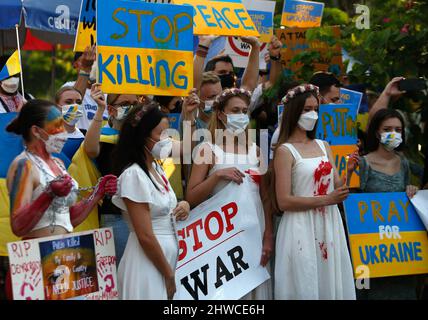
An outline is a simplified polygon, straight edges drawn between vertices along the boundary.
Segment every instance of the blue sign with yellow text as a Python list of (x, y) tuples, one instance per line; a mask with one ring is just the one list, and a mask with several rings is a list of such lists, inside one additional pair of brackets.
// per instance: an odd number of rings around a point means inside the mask
[(348, 89), (342, 88), (340, 88), (340, 98), (342, 102), (342, 103), (349, 104), (355, 104), (358, 106), (357, 111), (357, 113), (360, 107), (363, 95), (363, 93), (356, 91)]
[(354, 269), (361, 265), (368, 265), (369, 275), (365, 275), (370, 278), (403, 275), (428, 273), (428, 237), (424, 226), (405, 192), (398, 193), (379, 193), (351, 194), (344, 203), (347, 223), (349, 240)]
[(284, 4), (281, 22), (281, 25), (289, 27), (296, 27), (305, 28), (320, 27), (324, 7), (324, 3), (310, 1), (294, 0), (284, 0)]
[(104, 92), (111, 93), (146, 94), (176, 96), (185, 96), (193, 86), (193, 7), (167, 4), (159, 4), (118, 0), (116, 1), (106, 1), (97, 8), (98, 79)]

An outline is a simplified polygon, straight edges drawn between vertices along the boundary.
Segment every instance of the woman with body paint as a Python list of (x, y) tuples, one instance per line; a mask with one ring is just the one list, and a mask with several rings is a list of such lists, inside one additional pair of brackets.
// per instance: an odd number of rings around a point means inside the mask
[(318, 87), (306, 84), (291, 89), (283, 99), (284, 109), (278, 143), (274, 151), (273, 170), (270, 196), (266, 201), (266, 207), (273, 208), (282, 213), (276, 240), (275, 271), (275, 299), (355, 299), (355, 290), (352, 267), (340, 213), (337, 205), (347, 198), (349, 191), (340, 178), (335, 168), (331, 150), (328, 143), (315, 139), (316, 124), (318, 119), (319, 97)]
[[(263, 165), (260, 151), (255, 142), (251, 143), (248, 127), (249, 123), (248, 109), (251, 98), (251, 93), (243, 89), (225, 89), (215, 100), (212, 107), (214, 111), (208, 128), (215, 143), (207, 142), (200, 143), (195, 150), (197, 154), (193, 164), (186, 194), (186, 199), (192, 207), (195, 207), (219, 192), (230, 183), (245, 184), (246, 190), (251, 198), (257, 211), (258, 222), (263, 243), (260, 261), (261, 265), (270, 269), (268, 264), (273, 248), (273, 228), (272, 217), (264, 211), (260, 195), (259, 183), (261, 175), (260, 169)], [(268, 280), (241, 298), (245, 300), (268, 300), (272, 298), (271, 282)]]
[[(405, 131), (404, 120), (400, 113), (393, 109), (381, 109), (374, 114), (369, 124), (366, 141), (366, 148), (367, 154), (350, 162), (348, 173), (348, 182), (359, 163), (360, 186), (360, 190), (365, 193), (379, 192), (407, 192), (408, 197), (412, 198), (418, 190), (418, 188), (410, 184), (410, 170), (408, 161), (403, 154), (399, 153), (405, 148)], [(370, 278), (370, 290), (358, 290), (358, 299), (366, 300), (391, 299), (417, 299), (417, 276), (395, 276), (397, 277), (375, 278)]]
[(170, 155), (174, 144), (170, 137), (164, 137), (164, 131), (170, 127), (167, 115), (161, 112), (156, 101), (148, 104), (137, 106), (130, 111), (123, 124), (118, 143), (114, 152), (114, 172), (119, 176), (119, 187), (118, 194), (113, 197), (113, 203), (121, 209), (129, 224), (130, 232), (123, 257), (119, 264), (118, 273), (119, 292), (121, 299), (142, 300), (149, 300), (156, 299), (161, 300), (172, 299), (176, 290), (175, 272), (178, 255), (178, 244), (174, 220), (182, 220), (187, 219), (190, 210), (189, 205), (186, 201), (177, 202), (177, 198), (166, 175), (158, 161), (163, 160)]
[[(51, 153), (60, 153), (67, 139), (67, 134), (64, 128), (62, 114), (54, 104), (48, 101), (40, 100), (31, 100), (22, 107), (20, 114), (7, 126), (7, 131), (23, 136), (25, 147), (24, 151), (12, 162), (7, 175), (7, 185), (10, 196), (11, 228), (14, 234), (25, 239), (30, 239), (64, 234), (72, 232), (74, 227), (83, 222), (96, 204), (107, 195), (114, 195), (117, 189), (117, 178), (112, 175), (104, 176), (88, 199), (76, 203), (78, 188), (77, 183), (68, 175), (63, 163), (57, 158), (53, 157)], [(11, 286), (8, 286), (8, 295), (11, 299)]]

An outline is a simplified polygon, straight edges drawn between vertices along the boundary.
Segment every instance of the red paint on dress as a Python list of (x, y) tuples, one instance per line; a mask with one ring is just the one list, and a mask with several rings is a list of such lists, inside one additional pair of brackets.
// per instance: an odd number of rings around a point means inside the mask
[(322, 255), (323, 259), (326, 260), (328, 259), (327, 246), (324, 242), (320, 242), (319, 245)]

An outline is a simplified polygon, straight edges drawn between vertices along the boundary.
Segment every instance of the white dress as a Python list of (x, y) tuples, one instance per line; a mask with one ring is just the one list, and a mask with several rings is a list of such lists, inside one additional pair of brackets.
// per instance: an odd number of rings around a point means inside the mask
[[(175, 270), (178, 256), (178, 245), (171, 219), (172, 210), (177, 206), (177, 200), (175, 194), (171, 186), (168, 181), (168, 191), (160, 184), (156, 180), (154, 176), (150, 173), (152, 182), (139, 165), (133, 164), (120, 175), (118, 193), (113, 197), (112, 202), (121, 209), (124, 216), (128, 223), (130, 231), (126, 247), (118, 268), (118, 284), (120, 298), (124, 300), (167, 300), (167, 295), (164, 277), (158, 270), (145, 253), (139, 242), (125, 205), (122, 198), (126, 198), (135, 202), (149, 204), (153, 231), (172, 270)], [(152, 165), (158, 173), (164, 176), (166, 181), (166, 176), (161, 167), (154, 164)], [(158, 190), (154, 187), (153, 181), (158, 186)]]
[[(248, 154), (237, 154), (224, 152), (219, 146), (207, 143), (202, 144), (209, 145), (215, 156), (216, 160), (214, 165), (209, 172), (209, 176), (218, 170), (233, 167), (235, 167), (244, 173), (250, 169), (257, 171), (258, 169), (259, 162), (257, 154), (257, 147), (255, 143), (249, 148)], [(243, 300), (271, 300), (273, 294), (271, 280), (268, 280), (262, 284), (240, 299)], [(252, 191), (252, 195), (250, 195), (255, 202), (260, 230), (262, 240), (265, 227), (265, 220), (263, 207), (259, 192), (259, 189), (256, 184), (251, 184), (256, 187)], [(217, 193), (225, 187), (229, 182), (225, 180), (221, 180), (215, 187), (211, 196)], [(266, 267), (270, 274), (270, 266), (269, 263)]]
[[(275, 275), (275, 299), (322, 299), (344, 299), (348, 300), (356, 298), (352, 267), (340, 213), (337, 204), (311, 210), (295, 212), (284, 212), (281, 219), (276, 240)], [(315, 140), (323, 151), (324, 156), (313, 158), (302, 158), (293, 145), (287, 143), (283, 145), (289, 149), (295, 159), (295, 163), (292, 169), (292, 192), (293, 196), (308, 197), (328, 194), (334, 190), (334, 173), (333, 168), (328, 159), (324, 143), (319, 140)]]

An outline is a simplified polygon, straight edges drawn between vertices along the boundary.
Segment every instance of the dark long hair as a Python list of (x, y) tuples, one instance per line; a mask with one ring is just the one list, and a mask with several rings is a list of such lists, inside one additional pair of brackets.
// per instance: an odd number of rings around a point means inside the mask
[(158, 188), (151, 178), (149, 172), (146, 162), (145, 146), (146, 142), (154, 128), (159, 125), (160, 121), (168, 116), (159, 110), (159, 105), (155, 102), (151, 102), (144, 105), (138, 105), (131, 110), (125, 119), (121, 129), (118, 142), (113, 151), (113, 171), (115, 175), (119, 176), (123, 171), (134, 163), (138, 164), (151, 180), (156, 188)]
[(367, 153), (369, 153), (377, 150), (379, 146), (380, 142), (380, 138), (378, 133), (379, 129), (384, 121), (393, 118), (398, 118), (402, 125), (402, 134), (401, 132), (403, 142), (394, 150), (399, 151), (404, 150), (405, 144), (405, 123), (403, 118), (401, 114), (397, 110), (393, 109), (381, 109), (375, 113), (369, 124), (367, 132), (366, 143), (366, 149)]
[(13, 133), (23, 136), (24, 141), (29, 142), (31, 139), (31, 127), (34, 125), (43, 128), (44, 125), (51, 107), (55, 107), (55, 104), (49, 101), (45, 100), (34, 99), (29, 101), (25, 103), (17, 117), (9, 123), (5, 131)]

